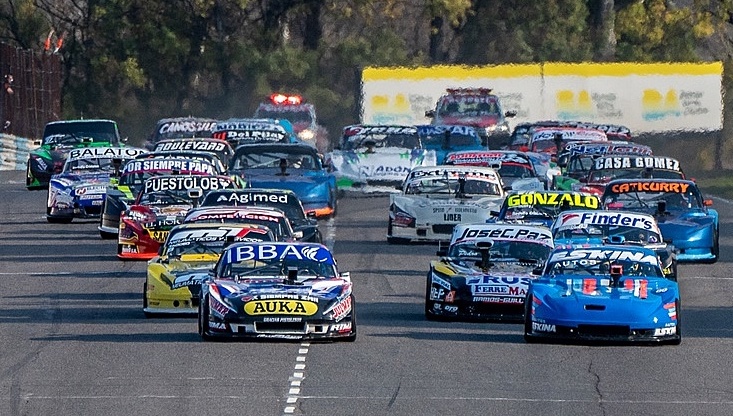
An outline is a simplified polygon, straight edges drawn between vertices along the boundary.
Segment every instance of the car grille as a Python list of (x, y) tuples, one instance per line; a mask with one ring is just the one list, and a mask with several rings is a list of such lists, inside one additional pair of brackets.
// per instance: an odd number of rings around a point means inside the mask
[(577, 331), (579, 335), (584, 336), (614, 337), (627, 337), (630, 333), (630, 326), (612, 325), (578, 325)]
[(455, 224), (434, 224), (433, 226), (432, 224), (432, 229), (433, 233), (438, 234), (446, 234), (450, 235), (453, 231)]
[(306, 326), (304, 322), (255, 322), (255, 332), (259, 333), (282, 334), (306, 334)]

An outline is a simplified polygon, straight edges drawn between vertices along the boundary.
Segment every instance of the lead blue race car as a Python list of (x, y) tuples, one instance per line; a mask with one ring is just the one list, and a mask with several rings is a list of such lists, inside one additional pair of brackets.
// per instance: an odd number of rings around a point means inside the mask
[(653, 250), (642, 247), (606, 245), (588, 248), (558, 248), (551, 253), (540, 277), (530, 282), (525, 303), (524, 338), (528, 342), (551, 340), (627, 343), (631, 342), (680, 344), (681, 340), (680, 321), (680, 293), (677, 283), (664, 277), (659, 258)]

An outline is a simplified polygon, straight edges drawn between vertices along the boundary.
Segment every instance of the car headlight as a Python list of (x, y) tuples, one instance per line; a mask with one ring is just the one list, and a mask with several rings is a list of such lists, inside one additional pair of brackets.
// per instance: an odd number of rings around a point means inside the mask
[(309, 129), (305, 129), (298, 133), (297, 136), (300, 140), (312, 140), (315, 136), (315, 132)]

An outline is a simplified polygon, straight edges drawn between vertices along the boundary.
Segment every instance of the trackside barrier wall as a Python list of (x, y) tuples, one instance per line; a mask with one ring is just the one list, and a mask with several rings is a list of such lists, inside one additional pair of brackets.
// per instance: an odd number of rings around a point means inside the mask
[(31, 139), (5, 134), (0, 134), (0, 171), (5, 170), (25, 170), (29, 152), (33, 147)]
[(517, 116), (509, 121), (512, 126), (524, 121), (551, 120), (574, 120), (627, 125), (634, 133), (661, 133), (691, 131), (716, 131), (722, 129), (723, 111), (722, 77), (723, 67), (721, 62), (706, 63), (581, 63), (577, 64), (559, 63), (485, 66), (441, 66), (406, 68), (365, 68), (362, 72), (362, 122), (378, 124), (422, 124), (431, 122), (424, 116), (425, 111), (434, 108), (438, 98), (447, 88), (468, 87), (490, 88), (500, 97), (504, 110), (517, 110)]

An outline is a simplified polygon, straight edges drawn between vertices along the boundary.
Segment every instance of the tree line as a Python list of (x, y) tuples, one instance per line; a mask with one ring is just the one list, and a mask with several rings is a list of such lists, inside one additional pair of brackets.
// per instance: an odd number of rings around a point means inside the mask
[(691, 0), (675, 2), (656, 0), (303, 0), (6, 0), (0, 7), (0, 40), (23, 48), (61, 54), (63, 64), (62, 109), (64, 118), (102, 117), (115, 119), (134, 143), (141, 142), (159, 118), (192, 115), (219, 118), (251, 116), (258, 102), (273, 91), (299, 92), (316, 105), (320, 121), (335, 138), (344, 125), (358, 122), (360, 69), (366, 66), (411, 66), (439, 64), (482, 65), (537, 62), (690, 61), (722, 60), (730, 68), (732, 45), (728, 37), (733, 27), (733, 0)]

